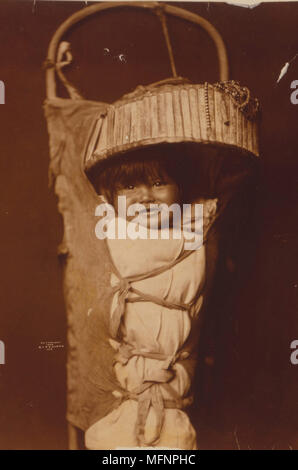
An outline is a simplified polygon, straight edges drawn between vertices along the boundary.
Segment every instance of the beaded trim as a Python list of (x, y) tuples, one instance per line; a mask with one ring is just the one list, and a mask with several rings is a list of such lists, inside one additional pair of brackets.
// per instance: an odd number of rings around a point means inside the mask
[(223, 82), (218, 82), (212, 85), (217, 89), (221, 91), (230, 95), (234, 103), (243, 113), (248, 120), (254, 120), (259, 110), (259, 102), (257, 98), (251, 98), (250, 92), (248, 88), (241, 86), (239, 82), (234, 80), (230, 80)]

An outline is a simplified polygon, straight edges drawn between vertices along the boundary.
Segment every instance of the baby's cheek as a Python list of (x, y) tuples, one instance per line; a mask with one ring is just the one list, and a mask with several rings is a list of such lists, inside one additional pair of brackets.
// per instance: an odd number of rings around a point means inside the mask
[(125, 190), (118, 190), (114, 197), (113, 204), (113, 205), (117, 213), (119, 213), (119, 209), (121, 208), (122, 210), (127, 208), (130, 203), (130, 199)]
[(180, 203), (179, 191), (177, 186), (176, 185), (172, 185), (165, 188), (164, 192), (163, 197), (168, 204), (169, 205), (176, 203)]

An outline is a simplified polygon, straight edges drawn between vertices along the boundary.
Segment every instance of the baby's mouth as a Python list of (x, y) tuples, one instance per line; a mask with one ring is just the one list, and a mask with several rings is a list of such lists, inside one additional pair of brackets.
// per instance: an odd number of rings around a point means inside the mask
[(154, 214), (158, 211), (158, 208), (156, 207), (146, 207), (138, 212), (141, 214), (148, 214), (153, 213), (151, 214), (155, 213)]

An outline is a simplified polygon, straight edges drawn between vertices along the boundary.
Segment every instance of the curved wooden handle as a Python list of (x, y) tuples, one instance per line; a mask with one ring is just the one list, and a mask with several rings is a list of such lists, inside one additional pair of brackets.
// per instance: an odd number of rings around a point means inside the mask
[(87, 7), (74, 14), (61, 24), (54, 34), (49, 45), (46, 63), (50, 66), (46, 70), (46, 88), (47, 98), (51, 99), (56, 97), (56, 78), (55, 69), (56, 57), (59, 44), (63, 36), (71, 27), (87, 17), (102, 11), (113, 8), (125, 7), (142, 8), (153, 10), (161, 7), (166, 14), (178, 17), (199, 25), (207, 32), (214, 42), (216, 47), (218, 56), (220, 81), (228, 81), (228, 62), (226, 48), (221, 36), (214, 26), (205, 19), (198, 15), (181, 8), (165, 4), (160, 4), (157, 2), (111, 2), (98, 4)]

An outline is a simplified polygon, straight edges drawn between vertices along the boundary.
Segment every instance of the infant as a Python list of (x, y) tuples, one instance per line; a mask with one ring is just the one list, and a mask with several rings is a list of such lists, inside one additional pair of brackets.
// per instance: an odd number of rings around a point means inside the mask
[[(110, 217), (106, 227), (106, 241), (114, 271), (111, 276), (111, 285), (114, 291), (110, 312), (110, 345), (115, 351), (114, 370), (119, 386), (113, 393), (119, 400), (119, 406), (90, 427), (84, 435), (87, 449), (106, 449), (149, 447), (185, 449), (193, 450), (197, 448), (196, 434), (186, 410), (192, 402), (192, 381), (195, 368), (199, 329), (200, 312), (204, 301), (204, 290), (206, 274), (206, 261), (205, 242), (208, 231), (217, 215), (217, 200), (200, 198), (193, 201), (185, 200), (185, 187), (184, 174), (179, 165), (168, 155), (161, 157), (153, 153), (144, 157), (136, 153), (128, 158), (123, 158), (102, 170), (97, 181), (97, 189), (115, 211), (115, 217)], [(189, 210), (186, 227), (181, 227), (181, 220), (166, 209), (170, 207), (180, 207), (187, 202)], [(144, 237), (115, 236), (123, 223), (130, 228), (130, 233), (142, 233)], [(202, 235), (200, 242), (191, 246), (190, 239), (198, 235), (198, 230)], [(127, 211), (123, 216), (118, 203), (124, 199)], [(137, 218), (131, 207), (140, 205)]]

